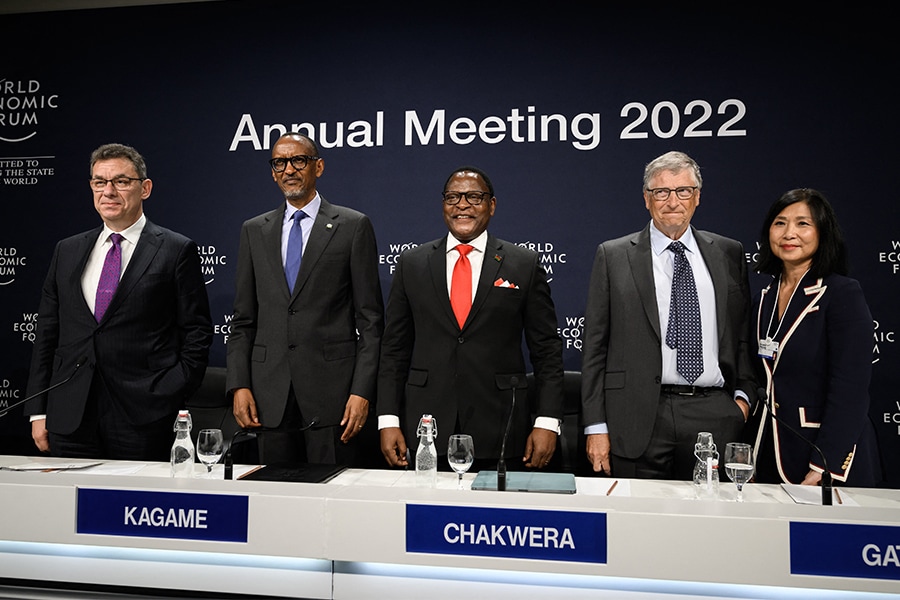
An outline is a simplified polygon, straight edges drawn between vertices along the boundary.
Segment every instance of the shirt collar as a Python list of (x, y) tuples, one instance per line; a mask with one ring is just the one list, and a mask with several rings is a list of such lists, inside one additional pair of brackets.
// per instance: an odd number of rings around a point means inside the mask
[[(667, 250), (669, 245), (674, 241), (666, 236), (656, 228), (655, 224), (651, 221), (650, 226), (650, 237), (651, 247), (654, 253), (658, 256)], [(677, 241), (682, 242), (687, 250), (696, 254), (699, 250), (693, 232), (692, 227), (689, 226), (681, 237)]]
[(122, 236), (124, 240), (136, 245), (138, 241), (147, 221), (146, 216), (142, 213), (138, 220), (133, 224), (127, 228), (119, 232), (115, 232), (108, 227), (105, 223), (101, 235), (101, 239), (104, 244), (112, 233), (118, 233)]
[[(473, 240), (467, 243), (475, 249), (483, 254), (486, 250), (488, 235), (486, 230)], [(447, 252), (456, 248), (457, 245), (464, 243), (458, 240), (450, 233), (448, 233), (447, 244)]]
[(321, 199), (317, 191), (316, 194), (312, 200), (305, 206), (301, 209), (298, 209), (288, 202), (286, 202), (286, 207), (284, 217), (284, 222), (290, 221), (293, 217), (294, 213), (300, 210), (306, 214), (308, 218), (310, 217), (314, 219), (318, 213), (321, 205)]

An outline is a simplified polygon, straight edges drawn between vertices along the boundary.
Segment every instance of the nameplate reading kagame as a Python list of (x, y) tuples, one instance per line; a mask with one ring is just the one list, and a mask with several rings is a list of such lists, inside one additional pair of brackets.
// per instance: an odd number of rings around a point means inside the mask
[(247, 496), (128, 490), (78, 488), (76, 533), (139, 537), (166, 538), (247, 543), (248, 534), (248, 500)]
[(790, 522), (790, 544), (791, 574), (880, 579), (900, 580), (900, 526), (890, 526), (828, 523)]
[(607, 534), (606, 513), (557, 511), (411, 504), (406, 506), (406, 552), (482, 556), (576, 562), (607, 563)]

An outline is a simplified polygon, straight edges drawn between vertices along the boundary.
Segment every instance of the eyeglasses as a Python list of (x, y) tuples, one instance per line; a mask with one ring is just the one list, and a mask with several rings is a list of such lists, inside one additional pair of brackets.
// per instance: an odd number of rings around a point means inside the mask
[(299, 171), (304, 169), (310, 161), (320, 160), (318, 159), (321, 157), (304, 155), (296, 155), (289, 158), (272, 158), (269, 162), (273, 171), (277, 173), (282, 173), (286, 168), (289, 161), (293, 168)]
[(134, 181), (143, 181), (147, 178), (138, 178), (121, 176), (111, 179), (106, 179), (97, 177), (90, 179), (90, 185), (93, 190), (99, 192), (104, 191), (109, 183), (112, 183), (115, 189), (121, 191), (129, 189)]
[(458, 204), (461, 198), (465, 198), (468, 204), (475, 206), (480, 205), (486, 198), (490, 198), (491, 196), (490, 192), (474, 191), (469, 191), (467, 192), (444, 192), (442, 196), (444, 203), (448, 205), (454, 205)]
[(672, 189), (673, 188), (655, 188), (645, 190), (657, 201), (662, 202), (667, 200), (673, 191), (679, 200), (687, 200), (691, 198), (699, 187), (697, 186), (683, 186)]

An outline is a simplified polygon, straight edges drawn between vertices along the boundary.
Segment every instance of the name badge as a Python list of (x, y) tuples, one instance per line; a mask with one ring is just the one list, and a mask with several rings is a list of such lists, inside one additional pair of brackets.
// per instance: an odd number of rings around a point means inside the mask
[(758, 355), (763, 358), (773, 359), (778, 350), (779, 343), (769, 338), (759, 340), (758, 345)]

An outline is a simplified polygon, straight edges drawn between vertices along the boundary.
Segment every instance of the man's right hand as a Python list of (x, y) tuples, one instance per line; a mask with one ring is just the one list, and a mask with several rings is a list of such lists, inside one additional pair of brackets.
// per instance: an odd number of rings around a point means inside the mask
[(586, 447), (587, 456), (592, 465), (594, 471), (606, 473), (607, 475), (611, 474), (610, 453), (610, 443), (608, 434), (592, 434), (587, 436)]
[(46, 419), (37, 419), (31, 422), (32, 428), (32, 437), (36, 446), (40, 452), (46, 453), (50, 453), (49, 436), (46, 426)]
[(380, 430), (380, 435), (381, 449), (384, 456), (389, 465), (393, 467), (407, 467), (409, 463), (407, 459), (407, 446), (400, 427), (387, 427)]
[(261, 425), (258, 419), (256, 405), (252, 392), (249, 388), (239, 388), (234, 390), (233, 399), (233, 414), (238, 424), (242, 428), (255, 428)]

